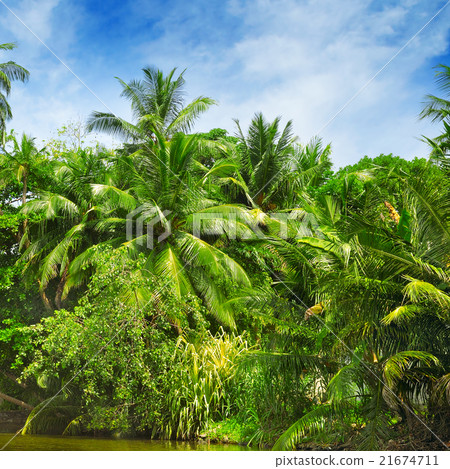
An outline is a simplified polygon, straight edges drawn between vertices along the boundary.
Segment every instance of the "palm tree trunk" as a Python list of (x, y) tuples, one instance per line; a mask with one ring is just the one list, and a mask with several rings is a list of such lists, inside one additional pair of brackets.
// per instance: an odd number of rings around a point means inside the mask
[(47, 312), (52, 313), (54, 312), (54, 309), (51, 303), (51, 302), (47, 296), (44, 289), (41, 288), (41, 284), (40, 280), (38, 280), (39, 288), (40, 295), (43, 302), (45, 308)]
[(62, 275), (56, 291), (55, 299), (55, 303), (57, 310), (62, 309), (62, 296), (67, 276), (68, 272), (68, 266), (67, 264)]
[[(24, 206), (25, 205), (27, 201), (27, 197), (28, 185), (27, 175), (24, 175), (23, 181), (22, 202), (22, 206)], [(27, 218), (23, 220), (22, 231), (22, 236), (20, 236), (20, 238), (25, 234), (27, 227), (28, 223), (28, 219)], [(25, 244), (25, 248), (26, 250), (29, 246), (30, 242), (28, 240)]]
[(34, 407), (20, 400), (14, 398), (8, 395), (3, 393), (0, 390), (0, 398), (6, 400), (6, 401), (19, 406), (26, 409), (31, 411), (32, 409), (33, 411)]
[(27, 188), (27, 176), (25, 175), (23, 179), (23, 183), (22, 200), (22, 205), (25, 205), (26, 203), (26, 198), (28, 189)]

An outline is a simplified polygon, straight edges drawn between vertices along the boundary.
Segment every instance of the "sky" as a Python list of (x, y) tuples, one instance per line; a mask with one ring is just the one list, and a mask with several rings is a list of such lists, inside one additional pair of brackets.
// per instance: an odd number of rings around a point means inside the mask
[[(19, 133), (26, 132), (41, 141), (56, 137), (56, 130), (69, 122), (86, 119), (93, 110), (109, 112), (131, 120), (129, 102), (120, 97), (121, 88), (115, 76), (127, 81), (142, 78), (142, 68), (151, 64), (167, 73), (175, 66), (180, 72), (186, 68), (186, 103), (201, 95), (213, 98), (219, 103), (198, 120), (195, 130), (203, 132), (218, 127), (227, 129), (231, 136), (236, 131), (233, 119), (238, 119), (245, 130), (256, 112), (262, 112), (269, 121), (281, 115), (283, 124), (292, 119), (300, 143), (306, 143), (315, 136), (321, 137), (325, 144), (331, 143), (335, 168), (354, 163), (366, 154), (371, 157), (391, 153), (408, 159), (427, 156), (429, 151), (420, 136), (434, 137), (440, 133), (440, 125), (417, 119), (426, 94), (439, 94), (434, 77), (436, 64), (450, 64), (450, 3), (430, 22), (448, 0), (131, 0), (0, 0), (0, 43), (17, 42), (18, 48), (0, 56), (1, 63), (12, 59), (27, 68), (31, 74), (28, 84), (15, 83), (9, 100), (15, 117), (7, 126)], [(121, 143), (99, 134), (98, 139), (108, 145)]]

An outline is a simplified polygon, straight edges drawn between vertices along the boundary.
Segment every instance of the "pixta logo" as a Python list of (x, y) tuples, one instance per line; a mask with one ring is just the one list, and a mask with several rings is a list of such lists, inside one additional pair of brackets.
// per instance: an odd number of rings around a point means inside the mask
[(170, 216), (172, 212), (168, 210), (161, 211), (156, 211), (154, 207), (148, 207), (141, 205), (126, 216), (126, 237), (127, 241), (135, 240), (136, 245), (141, 246), (145, 246), (150, 249), (153, 249), (155, 240), (159, 243), (168, 238), (171, 234), (171, 225)]
[[(256, 216), (250, 212), (237, 213), (233, 212), (225, 213), (201, 211), (191, 214), (183, 225), (183, 229), (192, 233), (195, 238), (201, 239), (205, 236), (218, 236), (225, 235), (229, 239), (261, 239), (276, 237), (282, 239), (298, 239), (311, 236), (318, 237), (317, 231), (318, 225), (317, 221), (313, 215), (297, 211), (293, 211), (289, 213), (262, 213)], [(153, 206), (144, 204), (129, 213), (126, 218), (126, 239), (133, 242), (137, 246), (145, 246), (149, 249), (153, 249), (155, 244), (162, 242), (172, 234), (172, 228), (171, 223), (174, 218), (174, 213), (168, 210), (160, 211)]]

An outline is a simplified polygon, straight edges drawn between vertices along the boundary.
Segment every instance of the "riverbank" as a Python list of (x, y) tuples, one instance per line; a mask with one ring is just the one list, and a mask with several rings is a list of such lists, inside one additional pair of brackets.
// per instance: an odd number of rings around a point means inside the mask
[(21, 429), (25, 425), (29, 412), (20, 410), (12, 410), (10, 411), (0, 411), (0, 434), (5, 433), (15, 433)]

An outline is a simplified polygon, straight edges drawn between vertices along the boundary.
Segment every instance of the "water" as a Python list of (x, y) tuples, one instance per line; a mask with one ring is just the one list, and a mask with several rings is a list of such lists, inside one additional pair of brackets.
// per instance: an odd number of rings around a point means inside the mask
[[(39, 435), (20, 435), (13, 439), (5, 449), (11, 451), (124, 451), (229, 451), (247, 451), (253, 449), (243, 446), (232, 444), (211, 444), (203, 443), (170, 441), (127, 439), (93, 438), (89, 437), (70, 437)], [(0, 449), (15, 435), (13, 434), (8, 434), (0, 433)]]

